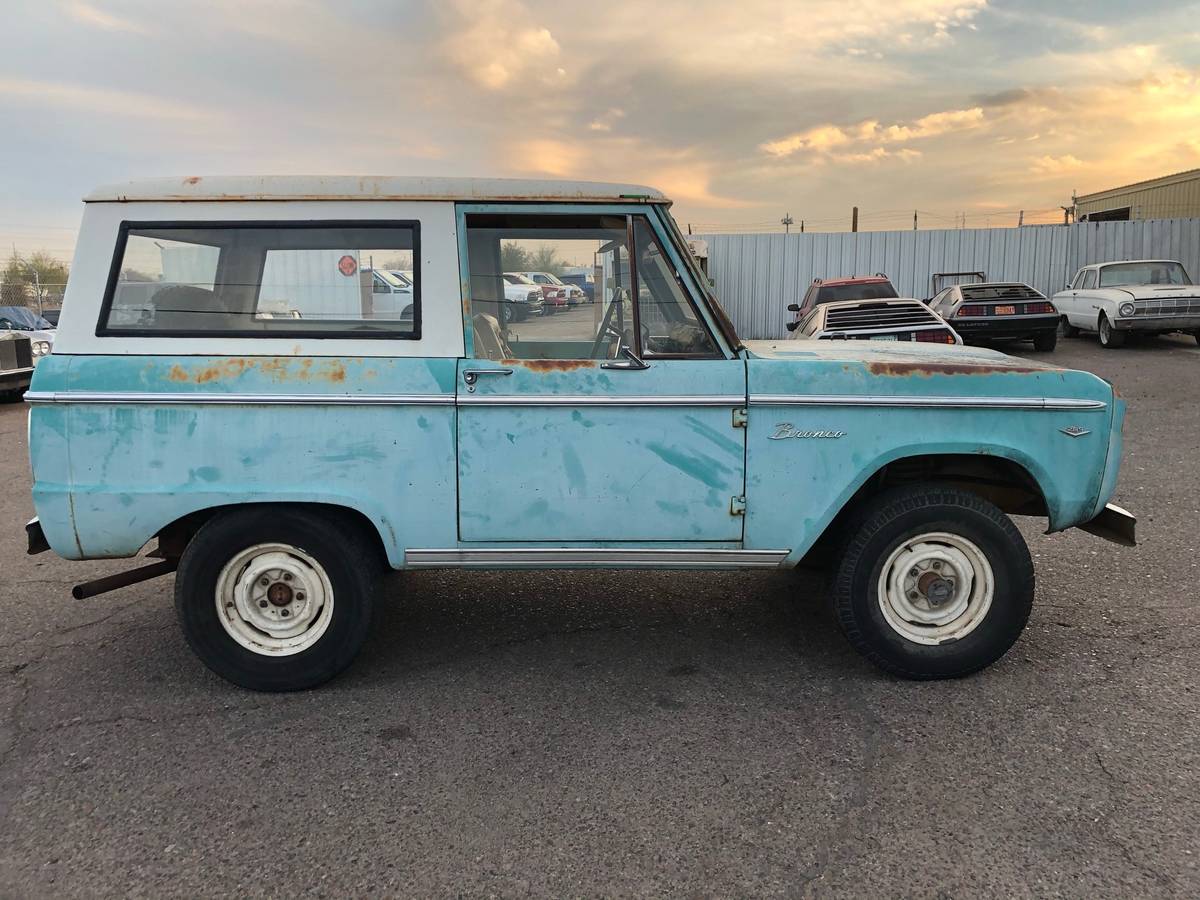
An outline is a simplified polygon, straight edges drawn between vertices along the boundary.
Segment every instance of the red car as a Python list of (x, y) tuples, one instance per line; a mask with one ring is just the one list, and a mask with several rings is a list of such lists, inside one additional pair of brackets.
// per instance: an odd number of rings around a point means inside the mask
[(814, 279), (803, 300), (798, 306), (788, 308), (797, 313), (796, 320), (800, 319), (818, 304), (837, 301), (873, 299), (893, 299), (899, 296), (888, 277), (880, 273), (869, 276), (852, 276), (830, 279)]
[(543, 314), (564, 310), (568, 308), (568, 295), (566, 286), (540, 285), (521, 273), (513, 272), (506, 272), (502, 275), (511, 284), (521, 284), (540, 288), (544, 299)]

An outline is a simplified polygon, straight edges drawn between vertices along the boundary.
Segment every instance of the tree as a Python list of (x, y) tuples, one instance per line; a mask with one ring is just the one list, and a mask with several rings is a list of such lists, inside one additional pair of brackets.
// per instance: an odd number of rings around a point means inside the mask
[(542, 244), (529, 257), (529, 271), (537, 271), (546, 272), (556, 275), (560, 274), (565, 262), (558, 258), (556, 249), (552, 245)]
[(21, 257), (14, 251), (0, 274), (0, 282), (3, 286), (2, 300), (4, 305), (25, 305), (31, 299), (43, 299), (36, 297), (34, 287), (52, 285), (56, 287), (55, 294), (59, 294), (61, 287), (68, 281), (69, 269), (67, 264), (54, 258), (44, 251), (38, 251), (27, 257)]
[(501, 272), (511, 272), (530, 271), (528, 251), (518, 243), (511, 241), (501, 243)]

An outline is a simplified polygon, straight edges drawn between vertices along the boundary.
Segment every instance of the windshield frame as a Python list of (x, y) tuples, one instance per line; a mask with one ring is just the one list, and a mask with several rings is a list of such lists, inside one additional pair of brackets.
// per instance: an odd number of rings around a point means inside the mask
[[(1096, 288), (1108, 288), (1134, 286), (1177, 287), (1189, 286), (1193, 284), (1186, 270), (1180, 262), (1172, 260), (1140, 260), (1113, 263), (1100, 266)], [(1177, 270), (1182, 277), (1182, 281), (1159, 282), (1137, 281), (1107, 282), (1104, 277), (1108, 271), (1129, 270), (1139, 266), (1145, 268), (1153, 266)]]

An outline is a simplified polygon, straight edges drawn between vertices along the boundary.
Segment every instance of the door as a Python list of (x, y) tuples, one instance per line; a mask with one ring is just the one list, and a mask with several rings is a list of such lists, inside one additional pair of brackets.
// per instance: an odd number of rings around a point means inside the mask
[[(463, 216), (470, 295), (467, 314), (474, 348), (458, 369), (459, 538), (464, 541), (532, 543), (741, 541), (746, 433), (739, 420), (746, 399), (745, 364), (722, 348), (684, 287), (652, 219), (640, 213), (468, 213)], [(595, 267), (597, 301), (515, 323), (498, 314), (504, 295), (500, 282), (505, 271), (554, 269), (582, 265)]]

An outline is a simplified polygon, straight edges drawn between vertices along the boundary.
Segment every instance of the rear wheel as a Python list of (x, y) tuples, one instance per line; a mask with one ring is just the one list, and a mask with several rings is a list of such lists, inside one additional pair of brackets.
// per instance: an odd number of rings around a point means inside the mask
[(265, 506), (226, 513), (205, 523), (189, 543), (180, 560), (175, 587), (176, 613), (190, 647), (210, 669), (235, 684), (259, 691), (289, 691), (314, 687), (332, 678), (348, 666), (365, 640), (371, 619), (373, 586), (378, 570), (377, 559), (357, 533), (336, 516), (328, 517), (307, 510)]
[(1200, 344), (1200, 330), (1195, 330), (1197, 331), (1192, 332), (1193, 337), (1194, 337), (1198, 344)]
[(1056, 330), (1054, 331), (1047, 331), (1036, 335), (1033, 339), (1034, 349), (1041, 352), (1046, 352), (1053, 351), (1056, 347), (1058, 335)]
[(1125, 343), (1126, 337), (1125, 333), (1115, 330), (1111, 325), (1105, 314), (1101, 313), (1099, 317), (1098, 325), (1099, 339), (1101, 346), (1107, 349), (1114, 349), (1122, 347)]
[(993, 504), (969, 492), (936, 485), (918, 485), (893, 490), (877, 498), (846, 547), (834, 583), (834, 602), (838, 623), (852, 645), (878, 667), (901, 677), (923, 680), (963, 676), (984, 668), (1004, 655), (1022, 633), (1031, 611), (1034, 583), (1032, 562), (1023, 539), (1010, 520)]
[(1068, 319), (1065, 315), (1060, 318), (1060, 327), (1062, 336), (1066, 338), (1074, 338), (1078, 336), (1080, 332), (1080, 329), (1070, 324)]

